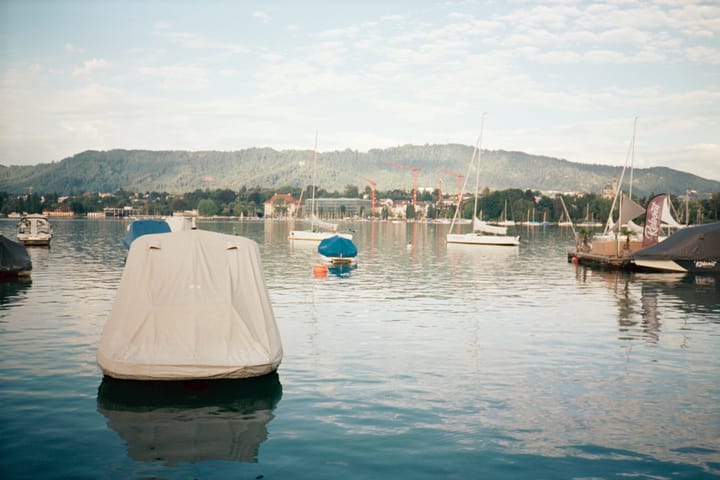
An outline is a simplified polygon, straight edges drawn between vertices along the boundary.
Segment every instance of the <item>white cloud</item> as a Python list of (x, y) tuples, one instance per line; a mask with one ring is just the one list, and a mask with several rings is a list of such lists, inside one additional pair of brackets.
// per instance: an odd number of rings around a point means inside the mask
[(576, 63), (582, 59), (582, 56), (573, 51), (565, 50), (567, 51), (550, 51), (538, 54), (531, 55), (532, 59), (540, 63), (555, 64), (571, 64)]
[(317, 38), (345, 38), (350, 39), (354, 38), (361, 32), (361, 28), (356, 25), (352, 25), (340, 28), (336, 28), (325, 30), (317, 34)]
[(449, 104), (431, 104), (416, 102), (407, 102), (395, 101), (391, 99), (385, 99), (377, 98), (372, 101), (373, 106), (380, 112), (392, 114), (393, 117), (407, 122), (417, 122), (438, 121), (440, 118), (458, 114), (458, 108)]
[(312, 49), (307, 52), (307, 59), (317, 65), (332, 66), (341, 65), (345, 63), (348, 57), (348, 51), (343, 42), (325, 42), (314, 45)]
[(584, 54), (583, 58), (587, 63), (594, 64), (622, 64), (631, 62), (631, 58), (622, 52), (610, 50), (591, 50)]
[(84, 62), (82, 66), (77, 68), (73, 70), (73, 77), (89, 75), (96, 71), (104, 69), (108, 67), (109, 63), (103, 59), (93, 58)]
[(162, 88), (166, 90), (182, 91), (197, 90), (207, 86), (209, 82), (207, 71), (201, 68), (190, 66), (168, 66), (164, 67), (144, 67), (140, 69), (140, 75), (157, 80)]
[(669, 15), (672, 18), (673, 24), (685, 34), (696, 37), (711, 39), (720, 34), (720, 5), (716, 2), (701, 4), (690, 2), (681, 2), (681, 6), (670, 10)]
[(166, 30), (170, 28), (170, 23), (166, 21), (161, 20), (156, 22), (153, 25), (153, 29), (156, 30)]
[(381, 16), (380, 19), (381, 22), (386, 22), (397, 23), (401, 22), (405, 20), (405, 17), (401, 15), (396, 14), (392, 15)]
[(98, 120), (62, 120), (60, 125), (67, 133), (92, 144), (97, 144), (103, 142), (103, 132), (108, 130), (108, 126), (105, 122)]
[(84, 49), (81, 49), (75, 46), (71, 43), (67, 42), (66, 44), (65, 42), (64, 48), (65, 52), (73, 54), (76, 53), (84, 53)]
[(716, 48), (698, 46), (686, 49), (687, 58), (693, 62), (711, 64), (720, 64), (720, 49)]
[(154, 33), (159, 36), (168, 40), (172, 43), (177, 44), (185, 48), (194, 50), (199, 49), (205, 49), (231, 53), (247, 53), (250, 49), (243, 44), (237, 43), (217, 41), (207, 36), (190, 32), (174, 31), (167, 26), (160, 28), (155, 28)]
[(268, 12), (260, 11), (257, 11), (253, 12), (253, 18), (254, 18), (264, 23), (268, 23), (270, 22), (270, 18), (269, 14), (266, 13)]
[(629, 44), (642, 45), (650, 40), (648, 32), (643, 31), (636, 28), (622, 27), (624, 28), (619, 28), (606, 30), (599, 33), (596, 38), (599, 41), (604, 43), (623, 44)]

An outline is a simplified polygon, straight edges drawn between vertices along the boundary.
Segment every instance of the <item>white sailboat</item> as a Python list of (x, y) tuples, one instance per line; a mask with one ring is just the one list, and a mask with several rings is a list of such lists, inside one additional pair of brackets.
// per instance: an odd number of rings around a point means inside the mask
[[(446, 237), (446, 243), (481, 245), (519, 246), (519, 236), (507, 236), (507, 227), (490, 225), (476, 216), (478, 200), (479, 184), (479, 177), (481, 154), (481, 144), (485, 113), (483, 113), (481, 121), (481, 132), (474, 150), (468, 169), (468, 174), (477, 157), (476, 174), (473, 214), (473, 230), (469, 233), (448, 233)], [(460, 205), (458, 205), (449, 231), (452, 232), (460, 210)]]
[(337, 235), (352, 241), (352, 234), (337, 233), (337, 224), (323, 221), (318, 217), (315, 196), (316, 185), (315, 178), (315, 173), (317, 153), (317, 133), (313, 152), (312, 175), (312, 191), (311, 212), (310, 216), (311, 230), (291, 230), (288, 237), (289, 240), (320, 241)]
[[(565, 211), (563, 211), (558, 222), (558, 226), (563, 227), (573, 226), (573, 223), (569, 216), (567, 215)], [(561, 200), (562, 202), (562, 196), (561, 198), (560, 196)], [(563, 207), (564, 205), (564, 200), (563, 202)]]
[(585, 221), (578, 223), (578, 227), (587, 228), (593, 228), (602, 227), (603, 223), (596, 221), (591, 213), (589, 209), (590, 205), (589, 206), (589, 202), (586, 206), (586, 212)]

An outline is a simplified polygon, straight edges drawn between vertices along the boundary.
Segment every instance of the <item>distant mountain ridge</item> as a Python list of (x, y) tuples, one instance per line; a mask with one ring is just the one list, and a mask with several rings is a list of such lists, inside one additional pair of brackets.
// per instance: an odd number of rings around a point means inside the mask
[[(290, 186), (299, 187), (310, 184), (313, 152), (309, 150), (276, 150), (269, 148), (251, 148), (238, 151), (162, 151), (132, 150), (86, 151), (54, 163), (31, 166), (0, 166), (0, 191), (15, 193), (27, 192), (30, 186), (37, 192), (54, 192), (60, 194), (75, 194), (84, 192), (147, 191), (180, 193), (203, 189), (254, 187), (280, 188)], [(447, 169), (464, 176), (474, 147), (458, 144), (441, 145), (409, 145), (361, 152), (350, 150), (318, 153), (316, 163), (316, 186), (331, 191), (343, 191), (346, 185), (358, 185), (363, 190), (369, 179), (375, 182), (378, 190), (411, 190), (413, 186), (413, 173), (392, 164), (417, 168), (418, 188), (437, 188), (441, 177), (443, 192), (457, 192), (457, 178), (443, 171)], [(575, 163), (567, 160), (518, 152), (482, 150), (480, 185), (494, 190), (515, 188), (545, 191), (599, 193), (615, 177), (619, 179), (622, 167)], [(707, 193), (720, 191), (720, 182), (702, 178), (692, 174), (664, 167), (634, 169), (633, 192), (641, 196), (653, 193), (683, 194), (689, 189)], [(474, 170), (468, 182), (468, 188), (474, 187)]]

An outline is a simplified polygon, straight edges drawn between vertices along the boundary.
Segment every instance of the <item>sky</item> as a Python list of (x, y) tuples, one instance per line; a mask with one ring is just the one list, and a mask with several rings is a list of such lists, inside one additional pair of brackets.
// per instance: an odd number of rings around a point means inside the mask
[[(238, 150), (248, 148), (313, 149), (317, 133), (319, 151), (366, 150), (412, 144), (475, 144), (480, 134), (482, 113), (486, 111), (481, 144), (482, 149), (519, 151), (584, 163), (623, 165), (630, 157), (635, 167), (665, 166), (720, 181), (720, 1), (659, 0), (590, 2), (567, 0), (546, 1), (398, 0), (339, 1), (39, 0), (0, 0), (0, 165), (32, 165), (57, 161), (86, 150), (135, 149), (166, 150)], [(634, 118), (638, 125), (632, 144)]]

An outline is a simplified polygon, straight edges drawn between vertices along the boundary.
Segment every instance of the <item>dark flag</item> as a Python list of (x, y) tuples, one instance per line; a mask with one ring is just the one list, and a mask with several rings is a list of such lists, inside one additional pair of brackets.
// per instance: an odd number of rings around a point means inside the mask
[(658, 243), (658, 238), (661, 231), (661, 228), (666, 195), (663, 193), (652, 198), (647, 205), (645, 217), (645, 225), (643, 233), (643, 248)]

